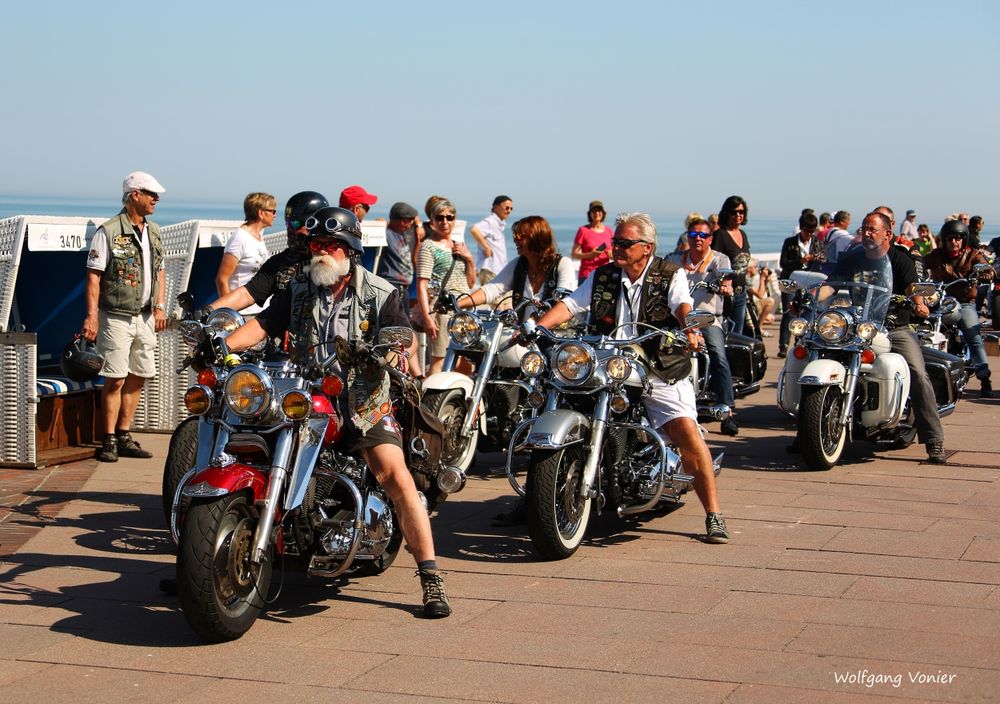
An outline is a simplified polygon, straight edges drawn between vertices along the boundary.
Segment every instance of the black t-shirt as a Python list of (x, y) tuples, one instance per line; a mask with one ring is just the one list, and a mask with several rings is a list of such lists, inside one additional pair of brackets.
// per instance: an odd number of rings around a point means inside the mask
[[(913, 259), (898, 247), (890, 246), (887, 255), (891, 269), (892, 277), (892, 294), (906, 295), (910, 285), (918, 281), (916, 270)], [(834, 281), (839, 280), (851, 280), (852, 275), (857, 271), (866, 270), (868, 263), (875, 261), (868, 258), (863, 247), (856, 245), (842, 254), (838, 260), (830, 279)], [(895, 327), (906, 325), (910, 323), (910, 309), (900, 306), (890, 306), (889, 313), (891, 318), (895, 319)]]
[(263, 305), (266, 300), (273, 295), (287, 288), (290, 281), (296, 277), (301, 272), (302, 268), (309, 260), (308, 256), (288, 248), (270, 257), (244, 287), (258, 305)]
[(743, 237), (743, 247), (738, 247), (728, 232), (725, 228), (721, 228), (714, 233), (711, 248), (716, 251), (720, 252), (728, 257), (732, 268), (737, 274), (732, 281), (735, 287), (746, 287), (746, 272), (751, 258), (749, 240), (746, 232), (741, 230)]

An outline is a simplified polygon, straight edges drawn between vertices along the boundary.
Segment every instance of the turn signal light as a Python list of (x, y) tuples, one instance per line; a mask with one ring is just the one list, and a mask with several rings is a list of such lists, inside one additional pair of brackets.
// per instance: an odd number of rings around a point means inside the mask
[(869, 349), (863, 349), (860, 356), (862, 364), (871, 364), (876, 360), (876, 355), (873, 350)]
[(322, 381), (322, 389), (325, 394), (332, 398), (335, 398), (339, 396), (343, 390), (343, 381), (337, 376), (325, 376)]
[(801, 345), (796, 345), (793, 350), (793, 354), (796, 359), (801, 360), (806, 359), (808, 355), (808, 351), (805, 346)]
[(210, 388), (215, 388), (218, 382), (217, 374), (213, 368), (207, 368), (199, 371), (197, 378), (199, 384), (206, 386)]

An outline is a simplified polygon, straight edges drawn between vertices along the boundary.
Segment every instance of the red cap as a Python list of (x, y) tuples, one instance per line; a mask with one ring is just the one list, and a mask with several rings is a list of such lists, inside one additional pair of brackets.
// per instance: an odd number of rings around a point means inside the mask
[(371, 206), (377, 202), (378, 196), (369, 193), (359, 185), (353, 185), (346, 188), (341, 192), (338, 205), (342, 208), (350, 209), (359, 204)]

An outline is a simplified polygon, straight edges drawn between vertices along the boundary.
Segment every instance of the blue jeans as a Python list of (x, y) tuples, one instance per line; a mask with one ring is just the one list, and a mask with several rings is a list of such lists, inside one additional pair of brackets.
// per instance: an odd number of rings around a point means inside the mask
[(733, 326), (731, 330), (739, 334), (744, 334), (744, 330), (747, 311), (747, 303), (748, 301), (747, 294), (744, 290), (742, 293), (734, 293), (731, 300), (731, 306), (729, 318)]
[(732, 376), (725, 348), (724, 334), (721, 328), (713, 325), (701, 330), (709, 358), (709, 387), (715, 394), (718, 403), (723, 404), (733, 410), (735, 402)]
[(957, 324), (962, 331), (965, 341), (969, 349), (972, 366), (977, 379), (990, 378), (990, 371), (984, 345), (983, 339), (981, 334), (979, 317), (975, 302), (961, 303), (961, 318)]

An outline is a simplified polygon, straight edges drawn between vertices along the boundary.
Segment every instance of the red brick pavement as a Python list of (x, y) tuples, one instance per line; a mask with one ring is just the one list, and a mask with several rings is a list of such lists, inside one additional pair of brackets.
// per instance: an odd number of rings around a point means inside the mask
[(12, 555), (56, 516), (89, 478), (98, 465), (97, 460), (86, 460), (34, 470), (28, 469), (0, 469), (0, 557)]

